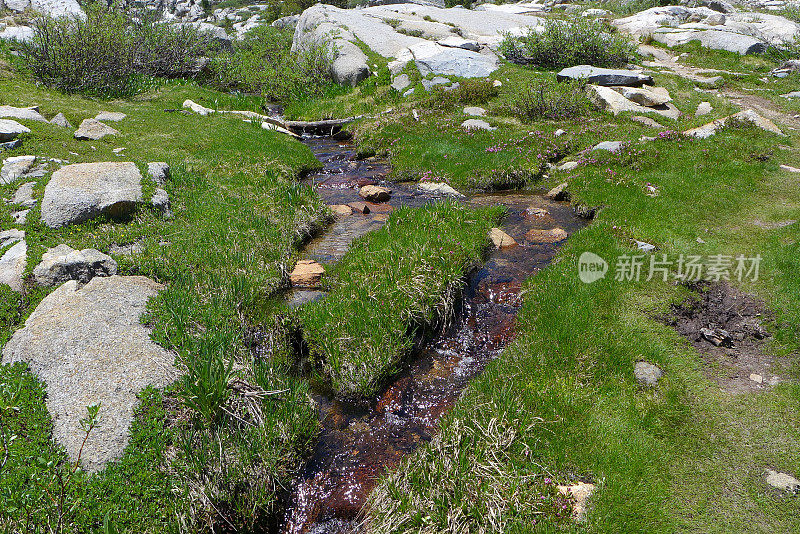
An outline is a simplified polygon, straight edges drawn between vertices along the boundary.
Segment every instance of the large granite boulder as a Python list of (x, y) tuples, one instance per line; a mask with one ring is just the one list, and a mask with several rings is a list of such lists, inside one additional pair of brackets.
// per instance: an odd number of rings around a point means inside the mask
[(30, 129), (13, 120), (5, 119), (0, 119), (0, 142), (6, 142), (13, 141), (19, 134), (30, 133)]
[(603, 86), (628, 86), (637, 87), (647, 84), (653, 85), (653, 78), (649, 76), (636, 71), (623, 69), (611, 69), (596, 67), (589, 65), (580, 65), (562, 69), (557, 75), (557, 81), (578, 80), (585, 80), (592, 84)]
[(147, 301), (162, 288), (159, 284), (140, 276), (114, 276), (106, 278), (95, 278), (80, 288), (77, 281), (68, 281), (43, 299), (27, 320), (24, 327), (16, 332), (2, 350), (2, 363), (26, 362), (34, 374), (47, 385), (47, 407), (53, 420), (53, 436), (66, 450), (72, 460), (76, 460), (85, 436), (79, 421), (87, 415), (86, 406), (100, 405), (98, 423), (86, 441), (81, 458), (82, 466), (91, 473), (102, 469), (107, 462), (120, 457), (128, 441), (128, 431), (137, 401), (136, 394), (147, 386), (165, 387), (178, 377), (173, 354), (153, 342), (148, 329), (140, 323), (140, 317), (146, 310)]
[(25, 11), (32, 11), (37, 13), (54, 17), (68, 16), (71, 17), (83, 17), (84, 13), (77, 0), (0, 0), (0, 7), (4, 3), (6, 9), (21, 13)]
[(116, 218), (130, 214), (142, 200), (141, 173), (133, 162), (100, 162), (68, 165), (54, 172), (45, 189), (41, 210), (42, 221), (48, 226), (54, 228), (85, 221), (103, 213)]

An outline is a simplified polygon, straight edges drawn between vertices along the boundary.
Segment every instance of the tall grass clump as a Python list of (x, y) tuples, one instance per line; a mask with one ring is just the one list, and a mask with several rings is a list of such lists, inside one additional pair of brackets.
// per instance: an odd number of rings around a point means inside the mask
[(216, 84), (223, 89), (235, 89), (262, 94), (266, 99), (274, 101), (301, 100), (309, 97), (321, 95), (326, 87), (331, 83), (331, 50), (327, 44), (312, 45), (301, 50), (292, 50), (292, 32), (267, 26), (261, 26), (249, 32), (243, 40), (235, 43), (232, 51), (223, 54), (216, 58), (211, 66)]
[(516, 93), (512, 98), (507, 107), (509, 112), (524, 121), (532, 121), (540, 119), (558, 120), (571, 119), (589, 114), (590, 103), (583, 90), (583, 84), (579, 81), (561, 83), (549, 81), (540, 80), (529, 84)]
[(636, 46), (630, 38), (620, 34), (606, 22), (588, 19), (569, 21), (549, 19), (544, 22), (543, 31), (529, 30), (527, 34), (520, 36), (507, 35), (501, 46), (501, 52), (512, 62), (549, 69), (566, 67), (583, 64), (588, 64), (600, 67), (619, 67), (631, 61), (635, 57)]
[(194, 67), (202, 57), (214, 53), (215, 47), (209, 39), (192, 27), (158, 24), (151, 20), (135, 21), (121, 11), (99, 7), (95, 4), (87, 9), (85, 17), (41, 17), (33, 20), (34, 37), (22, 47), (23, 56), (33, 75), (46, 85), (68, 93), (79, 93), (93, 96), (108, 97), (128, 96), (137, 92), (146, 76), (177, 77), (192, 74)]

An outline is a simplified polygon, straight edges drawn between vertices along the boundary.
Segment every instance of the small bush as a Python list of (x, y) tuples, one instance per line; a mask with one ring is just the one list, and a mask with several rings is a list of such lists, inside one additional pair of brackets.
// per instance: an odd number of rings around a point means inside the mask
[(507, 35), (501, 46), (501, 51), (512, 62), (550, 69), (586, 64), (602, 67), (616, 67), (624, 65), (635, 57), (636, 46), (630, 38), (619, 34), (605, 21), (586, 19), (573, 22), (550, 19), (545, 21), (543, 32), (531, 30), (525, 35), (517, 37)]
[(528, 85), (515, 95), (509, 105), (511, 113), (524, 121), (530, 121), (540, 119), (560, 120), (573, 118), (586, 115), (591, 106), (583, 91), (583, 83), (576, 81), (565, 83), (538, 81)]
[(193, 28), (162, 24), (147, 21), (135, 23), (124, 13), (111, 9), (105, 9), (94, 4), (86, 11), (86, 18), (59, 18), (41, 17), (33, 21), (34, 38), (22, 47), (24, 57), (34, 76), (46, 85), (70, 93), (80, 93), (104, 97), (126, 96), (135, 93), (144, 75), (174, 77), (186, 75), (202, 56), (212, 52), (213, 48), (209, 41)]
[(458, 88), (447, 91), (440, 86), (435, 86), (432, 93), (425, 103), (426, 107), (445, 110), (453, 108), (460, 105), (484, 105), (490, 100), (498, 95), (498, 90), (493, 84), (492, 80), (480, 79), (467, 79), (460, 82)]
[(331, 81), (331, 52), (328, 44), (321, 44), (299, 51), (291, 51), (292, 32), (262, 25), (248, 33), (245, 39), (235, 44), (232, 52), (223, 54), (214, 60), (211, 67), (217, 85), (225, 89), (238, 89), (250, 92), (260, 93), (269, 100), (282, 101), (320, 95)]

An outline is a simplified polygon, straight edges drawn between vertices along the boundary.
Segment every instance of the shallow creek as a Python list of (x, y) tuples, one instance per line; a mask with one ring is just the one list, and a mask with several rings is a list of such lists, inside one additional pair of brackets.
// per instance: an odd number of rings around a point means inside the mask
[[(515, 317), (522, 304), (522, 282), (552, 261), (560, 244), (527, 243), (524, 235), (531, 229), (563, 228), (569, 235), (584, 225), (567, 203), (548, 201), (538, 194), (526, 192), (482, 194), (461, 200), (472, 205), (504, 205), (509, 210), (501, 228), (518, 242), (518, 246), (492, 251), (484, 265), (469, 275), (454, 324), (423, 344), (410, 360), (405, 370), (369, 403), (369, 408), (349, 406), (322, 395), (317, 396), (322, 430), (314, 452), (295, 484), (290, 496), (281, 531), (286, 534), (338, 534), (352, 531), (362, 507), (380, 476), (399, 465), (402, 459), (432, 438), (442, 417), (456, 402), (460, 393), (515, 337)], [(355, 161), (353, 148), (329, 138), (310, 138), (305, 141), (324, 165), (325, 169), (307, 178), (327, 204), (344, 204), (359, 201), (358, 186), (383, 182), (390, 169), (385, 162)], [(325, 264), (333, 263), (343, 256), (352, 240), (382, 226), (392, 209), (402, 205), (418, 206), (437, 201), (437, 197), (417, 191), (414, 184), (391, 183), (392, 199), (381, 205), (369, 204), (370, 214), (357, 213), (337, 219), (305, 248), (305, 256)], [(287, 297), (293, 305), (324, 297), (324, 293), (315, 291), (295, 291)]]

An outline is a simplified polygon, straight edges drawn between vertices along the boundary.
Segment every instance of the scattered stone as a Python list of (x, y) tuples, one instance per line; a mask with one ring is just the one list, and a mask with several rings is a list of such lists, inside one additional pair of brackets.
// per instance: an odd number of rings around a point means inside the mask
[(659, 379), (663, 376), (663, 372), (660, 367), (645, 361), (639, 361), (635, 363), (634, 370), (634, 374), (638, 382), (642, 385), (652, 387), (656, 385)]
[(652, 118), (644, 116), (631, 116), (631, 120), (635, 121), (647, 126), (658, 129), (664, 129), (664, 126), (663, 126)]
[(330, 205), (329, 207), (333, 214), (337, 217), (343, 217), (351, 215), (353, 213), (353, 209), (350, 206), (342, 204), (337, 205)]
[(604, 141), (592, 147), (591, 151), (607, 151), (612, 153), (617, 152), (621, 149), (623, 143), (619, 141)]
[(125, 149), (125, 147), (118, 147), (120, 148), (116, 148), (112, 149), (112, 152), (117, 155), (119, 156), (123, 156), (122, 152), (123, 153)]
[[(120, 457), (128, 441), (128, 430), (137, 401), (136, 394), (147, 386), (165, 387), (179, 377), (173, 365), (174, 356), (151, 340), (149, 331), (140, 321), (150, 298), (156, 295), (162, 286), (142, 276), (96, 277), (81, 288), (75, 280), (68, 281), (43, 299), (27, 320), (23, 329), (17, 331), (3, 349), (3, 363), (26, 362), (34, 374), (47, 385), (47, 407), (53, 421), (53, 436), (74, 462), (83, 446), (81, 460), (84, 468), (91, 473), (102, 469), (107, 462)], [(86, 416), (86, 407), (98, 404), (100, 408), (97, 425), (83, 445), (85, 435), (79, 421)]]
[[(411, 95), (415, 92), (415, 88), (411, 88), (406, 91), (403, 94), (404, 97), (407, 97)], [(418, 120), (418, 117), (417, 119), (415, 115), (415, 120)], [(414, 113), (416, 113), (416, 110), (414, 110)]]
[(579, 217), (585, 219), (590, 220), (594, 218), (598, 209), (597, 207), (592, 207), (582, 204), (573, 205), (573, 212)]
[(466, 115), (478, 117), (481, 116), (485, 116), (486, 112), (485, 108), (477, 107), (466, 107), (462, 110)]
[(441, 76), (437, 76), (432, 79), (423, 79), (421, 82), (425, 90), (429, 92), (436, 86), (450, 84), (451, 81), (447, 78)]
[(359, 196), (372, 203), (384, 202), (389, 200), (391, 196), (391, 190), (380, 186), (372, 185), (367, 185), (359, 189)]
[(634, 239), (634, 243), (638, 249), (647, 252), (651, 252), (655, 250), (656, 250), (656, 246), (652, 244), (646, 242), (635, 240)]
[(629, 100), (637, 104), (647, 107), (652, 107), (664, 105), (672, 101), (667, 89), (660, 87), (653, 87), (649, 88), (643, 87), (638, 88), (632, 87), (614, 87), (613, 89)]
[(154, 192), (151, 201), (152, 206), (165, 218), (172, 218), (173, 214), (171, 210), (170, 199), (169, 195), (165, 189), (157, 188)]
[(74, 134), (75, 139), (82, 140), (99, 140), (108, 135), (118, 135), (120, 132), (115, 129), (100, 122), (94, 119), (86, 119), (81, 122), (79, 127)]
[(321, 286), (321, 280), (325, 270), (323, 266), (315, 261), (311, 260), (300, 260), (289, 275), (290, 280), (292, 287), (317, 288)]
[(23, 276), (27, 261), (27, 245), (23, 239), (12, 246), (0, 258), (0, 285), (6, 285), (16, 292), (21, 292), (23, 288)]
[(25, 237), (25, 232), (17, 229), (8, 229), (10, 230), (0, 231), (0, 248), (3, 248), (17, 242), (22, 241)]
[(553, 135), (556, 137), (559, 137), (565, 134), (566, 133), (565, 130), (561, 129), (557, 129), (554, 133)]
[(751, 373), (749, 377), (751, 381), (752, 381), (758, 384), (762, 384), (763, 382), (763, 378), (760, 374)]
[(549, 211), (541, 207), (531, 206), (524, 211), (523, 214), (526, 218), (544, 218), (550, 216)]
[(800, 480), (786, 473), (778, 472), (767, 468), (766, 473), (766, 482), (771, 486), (782, 491), (785, 491), (793, 493), (800, 491)]
[(5, 119), (30, 120), (47, 123), (48, 122), (39, 112), (37, 107), (24, 108), (2, 105), (0, 108), (0, 118)]
[(72, 129), (73, 127), (66, 117), (63, 113), (59, 112), (58, 114), (51, 119), (50, 124), (64, 128)]
[(492, 127), (490, 124), (485, 121), (477, 119), (468, 119), (461, 124), (461, 127), (467, 130), (478, 130), (493, 131), (497, 129), (496, 127)]
[(19, 134), (31, 133), (30, 129), (13, 120), (5, 119), (0, 119), (0, 142), (13, 142)]
[(558, 170), (563, 171), (570, 171), (576, 169), (579, 165), (580, 164), (576, 161), (567, 161), (557, 167)]
[(589, 84), (586, 87), (587, 96), (598, 109), (604, 110), (616, 115), (622, 112), (643, 113), (656, 113), (674, 119), (680, 117), (680, 112), (673, 104), (666, 104), (656, 107), (647, 107), (636, 103), (626, 98), (620, 93), (609, 87)]
[(135, 164), (131, 162), (100, 162), (68, 165), (54, 172), (45, 189), (41, 212), (43, 222), (48, 226), (54, 228), (85, 221), (102, 213), (114, 217), (120, 217), (130, 214), (142, 200), (141, 175)]
[(791, 166), (782, 164), (781, 166), (780, 164), (780, 169), (781, 169), (788, 172), (796, 173), (800, 173), (800, 168), (796, 168)]
[(580, 521), (584, 520), (587, 508), (588, 500), (594, 491), (595, 487), (594, 484), (580, 482), (572, 485), (557, 485), (558, 490), (561, 494), (566, 496), (571, 495), (574, 500), (573, 511), (573, 516), (576, 520)]
[(406, 74), (403, 74), (396, 76), (392, 82), (391, 87), (398, 92), (402, 92), (411, 85), (411, 81), (410, 77)]
[(25, 210), (17, 211), (11, 214), (15, 224), (21, 225), (25, 225), (27, 222), (27, 217), (30, 212), (30, 208)]
[(429, 194), (448, 196), (459, 198), (463, 198), (465, 196), (445, 182), (420, 182), (417, 187), (422, 191)]
[(702, 139), (708, 138), (713, 135), (727, 123), (730, 119), (751, 122), (758, 127), (762, 129), (782, 136), (785, 135), (773, 122), (768, 119), (763, 117), (752, 109), (748, 109), (735, 114), (684, 132), (685, 135), (691, 136)]
[(609, 69), (596, 67), (589, 65), (581, 65), (562, 69), (557, 75), (557, 81), (576, 80), (587, 80), (589, 83), (601, 86), (627, 86), (638, 87), (645, 84), (652, 85), (653, 81), (652, 77), (636, 71), (620, 69)]
[(12, 141), (0, 143), (0, 151), (7, 150), (12, 150), (20, 147), (22, 143), (20, 139), (14, 139), (16, 140)]
[(36, 182), (28, 182), (21, 185), (16, 192), (12, 200), (13, 203), (26, 208), (32, 208), (37, 202), (33, 195), (33, 190), (36, 185)]
[(548, 229), (550, 230), (534, 229), (529, 230), (525, 235), (525, 240), (530, 243), (547, 244), (553, 244), (565, 240), (568, 236), (567, 232), (560, 228)]
[(496, 248), (507, 248), (517, 246), (517, 242), (510, 236), (499, 228), (492, 228), (489, 233), (490, 238)]
[(352, 202), (347, 204), (355, 213), (366, 214), (370, 214), (370, 208), (366, 203), (362, 202)]
[(713, 108), (710, 102), (704, 101), (699, 104), (695, 113), (695, 116), (701, 116), (706, 115), (712, 112)]
[(800, 98), (800, 91), (793, 91), (782, 95), (781, 96), (785, 98)]
[(20, 156), (10, 157), (2, 161), (2, 168), (0, 168), (0, 185), (4, 185), (12, 183), (21, 177), (32, 168), (36, 158), (30, 155), (26, 155), (24, 156)]
[(545, 194), (545, 198), (550, 200), (554, 200), (558, 201), (567, 200), (569, 195), (567, 190), (568, 186), (567, 181), (558, 185), (550, 190)]
[(183, 108), (186, 108), (202, 116), (206, 116), (215, 112), (213, 109), (207, 108), (189, 99), (188, 99), (183, 102)]
[(158, 186), (164, 186), (169, 178), (170, 176), (170, 168), (165, 162), (152, 162), (148, 164), (148, 174)]
[(126, 118), (127, 116), (126, 114), (119, 112), (102, 111), (95, 116), (95, 120), (103, 122), (104, 121), (118, 122)]
[(49, 249), (42, 255), (42, 261), (33, 269), (33, 275), (37, 284), (41, 286), (51, 286), (58, 285), (69, 280), (75, 280), (82, 284), (86, 283), (96, 276), (112, 276), (117, 274), (117, 263), (109, 256), (93, 249), (85, 249), (78, 252), (65, 244)]

